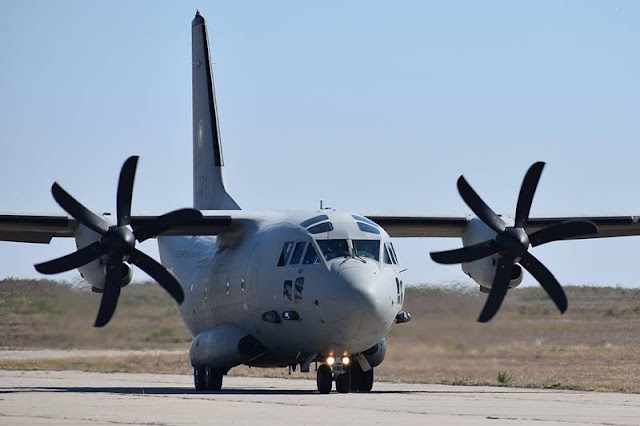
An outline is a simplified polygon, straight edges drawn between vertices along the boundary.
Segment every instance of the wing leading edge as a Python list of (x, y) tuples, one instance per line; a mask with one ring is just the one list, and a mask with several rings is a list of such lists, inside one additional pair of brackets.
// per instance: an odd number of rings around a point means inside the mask
[[(391, 237), (402, 238), (460, 238), (471, 220), (472, 216), (389, 216), (365, 215), (370, 219), (384, 228)], [(640, 235), (640, 216), (568, 216), (564, 217), (548, 217), (530, 218), (525, 228), (529, 234), (551, 225), (567, 221), (586, 220), (595, 223), (600, 231), (596, 234), (575, 238), (582, 239), (603, 238)]]
[[(0, 214), (0, 241), (6, 241), (47, 244), (55, 237), (73, 237), (78, 224), (76, 220), (65, 215), (19, 214)], [(384, 228), (392, 238), (460, 238), (471, 220), (471, 216), (443, 216), (365, 215)], [(565, 221), (582, 220), (593, 221), (598, 227), (599, 233), (579, 238), (580, 239), (602, 238), (640, 235), (640, 216), (578, 216), (530, 218), (526, 230), (532, 233), (544, 227)], [(189, 225), (176, 228), (161, 234), (165, 236), (196, 235), (217, 235), (231, 228), (234, 223), (248, 219), (235, 219), (229, 214), (215, 214), (205, 211), (203, 218)], [(135, 228), (143, 226), (158, 217), (157, 215), (141, 215), (131, 217), (131, 225)]]
[[(6, 214), (0, 214), (0, 241), (5, 241), (48, 244), (55, 237), (73, 237), (78, 226), (78, 221), (65, 215)], [(159, 235), (165, 236), (196, 235), (216, 235), (230, 228), (233, 222), (231, 215), (217, 215), (206, 213), (203, 218), (188, 225), (178, 227)], [(160, 215), (147, 215), (145, 216), (131, 216), (131, 225), (134, 229), (141, 227), (155, 220)]]

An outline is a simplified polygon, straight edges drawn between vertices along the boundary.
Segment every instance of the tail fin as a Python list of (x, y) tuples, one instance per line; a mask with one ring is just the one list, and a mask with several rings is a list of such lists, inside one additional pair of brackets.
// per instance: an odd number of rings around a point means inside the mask
[(198, 11), (192, 22), (192, 86), (193, 108), (193, 197), (194, 207), (198, 209), (223, 210), (240, 210), (239, 206), (227, 192), (225, 187), (224, 166), (221, 145), (215, 96), (209, 51), (208, 38), (205, 21)]

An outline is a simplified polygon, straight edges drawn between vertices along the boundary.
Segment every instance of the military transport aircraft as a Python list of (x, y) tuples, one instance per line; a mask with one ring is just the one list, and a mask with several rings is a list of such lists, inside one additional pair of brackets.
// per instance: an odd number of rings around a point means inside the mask
[[(567, 299), (559, 283), (528, 248), (558, 240), (640, 235), (640, 225), (636, 216), (529, 218), (529, 210), (545, 163), (534, 163), (524, 177), (514, 217), (493, 213), (462, 176), (458, 181), (459, 194), (477, 217), (370, 216), (327, 209), (312, 211), (256, 212), (243, 211), (226, 190), (207, 31), (204, 19), (198, 11), (192, 22), (193, 171), (193, 207), (155, 216), (131, 216), (131, 201), (137, 157), (131, 156), (123, 165), (118, 183), (115, 222), (110, 215), (93, 213), (54, 182), (52, 194), (67, 215), (0, 215), (0, 240), (33, 243), (49, 243), (53, 237), (75, 237), (77, 252), (35, 266), (40, 273), (53, 274), (77, 268), (96, 293), (103, 293), (95, 327), (106, 326), (115, 311), (121, 289), (131, 281), (134, 264), (150, 275), (177, 301), (182, 318), (194, 337), (189, 351), (197, 390), (221, 390), (223, 376), (234, 366), (292, 367), (308, 373), (311, 364), (316, 363), (318, 392), (330, 393), (334, 380), (337, 392), (370, 392), (374, 379), (374, 369), (383, 361), (386, 351), (385, 337), (395, 324), (410, 321), (410, 315), (402, 309), (405, 295), (396, 253), (391, 238), (422, 237), (461, 237), (462, 249), (431, 253), (432, 260), (445, 264), (462, 264), (462, 269), (489, 295), (478, 321), (487, 322), (496, 314), (508, 289), (521, 284), (524, 268), (536, 278), (562, 313), (567, 309)], [(161, 264), (135, 248), (137, 242), (157, 238)]]

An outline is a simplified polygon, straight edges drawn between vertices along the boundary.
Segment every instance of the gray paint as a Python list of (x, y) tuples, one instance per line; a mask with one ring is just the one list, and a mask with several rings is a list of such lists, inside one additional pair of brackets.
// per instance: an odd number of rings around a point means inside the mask
[(210, 60), (208, 40), (206, 24), (202, 16), (197, 15), (192, 22), (192, 84), (193, 106), (193, 193), (194, 207), (199, 209), (220, 210), (238, 210), (239, 206), (227, 192), (224, 175), (224, 164), (220, 141), (220, 136), (214, 86)]

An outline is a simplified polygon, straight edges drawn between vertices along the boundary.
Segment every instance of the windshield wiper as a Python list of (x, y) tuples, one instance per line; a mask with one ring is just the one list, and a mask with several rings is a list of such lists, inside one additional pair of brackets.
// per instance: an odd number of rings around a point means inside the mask
[(367, 263), (367, 261), (362, 257), (358, 255), (356, 250), (354, 249), (349, 251), (351, 252), (347, 255), (345, 255), (345, 259), (340, 263), (340, 265), (344, 264), (347, 260), (352, 259), (357, 260), (363, 263)]

